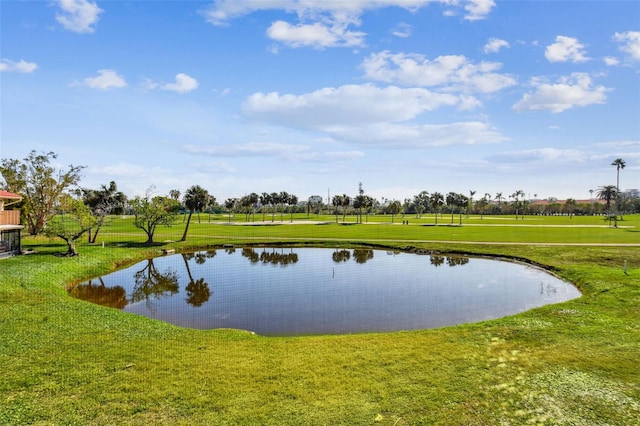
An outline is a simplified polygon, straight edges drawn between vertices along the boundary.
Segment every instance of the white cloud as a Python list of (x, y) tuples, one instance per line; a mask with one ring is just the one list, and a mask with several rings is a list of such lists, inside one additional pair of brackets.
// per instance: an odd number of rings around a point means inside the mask
[[(273, 23), (267, 31), (268, 37), (291, 47), (312, 47), (316, 48), (354, 46), (364, 46), (365, 33), (350, 31), (348, 27), (361, 25), (360, 17), (365, 11), (393, 7), (414, 11), (426, 6), (430, 3), (437, 2), (454, 7), (461, 7), (459, 1), (443, 0), (374, 0), (340, 1), (282, 0), (218, 0), (203, 14), (209, 23), (219, 26), (227, 25), (231, 20), (257, 11), (278, 10), (296, 14), (299, 22), (294, 24), (280, 20)], [(470, 20), (484, 19), (495, 5), (494, 0), (468, 0), (465, 4), (465, 19)], [(395, 36), (402, 37), (409, 36), (406, 29), (393, 31)]]
[(251, 118), (293, 127), (325, 131), (336, 125), (366, 123), (404, 121), (409, 120), (426, 111), (432, 111), (445, 106), (457, 106), (462, 102), (462, 98), (449, 94), (439, 94), (420, 88), (405, 89), (393, 86), (381, 88), (371, 84), (347, 85), (336, 88), (324, 88), (307, 94), (299, 95), (273, 93), (254, 93), (243, 103), (243, 110)]
[(279, 143), (261, 142), (250, 142), (245, 144), (206, 146), (185, 145), (182, 149), (186, 152), (191, 154), (215, 156), (220, 157), (247, 157), (258, 156), (285, 157), (296, 152), (309, 150), (310, 147), (306, 145), (291, 145)]
[(563, 62), (570, 61), (575, 63), (588, 61), (590, 59), (585, 56), (584, 45), (579, 42), (578, 39), (560, 35), (556, 37), (556, 42), (548, 46), (545, 51), (545, 56), (549, 62)]
[(157, 89), (160, 85), (158, 83), (148, 78), (144, 78), (142, 82), (139, 85), (140, 88), (144, 90), (148, 90), (148, 91)]
[(498, 91), (516, 84), (515, 79), (507, 74), (501, 74), (494, 72), (501, 68), (502, 64), (495, 62), (482, 62), (476, 65), (461, 55), (452, 55), (440, 56), (431, 60), (419, 54), (407, 54), (403, 53), (393, 54), (388, 51), (374, 53), (365, 59), (361, 65), (367, 79), (405, 85), (413, 85), (425, 87), (438, 87), (443, 90), (486, 93), (490, 93)]
[(290, 47), (301, 47), (306, 46), (320, 49), (330, 47), (336, 47), (340, 46), (344, 47), (363, 46), (365, 33), (359, 32), (347, 31), (345, 26), (335, 25), (330, 26), (320, 23), (292, 25), (283, 21), (275, 21), (267, 31), (268, 37), (274, 40), (282, 43)]
[(397, 37), (402, 38), (407, 38), (411, 36), (412, 34), (412, 26), (408, 24), (404, 23), (399, 23), (391, 30), (391, 34)]
[(510, 44), (506, 41), (501, 39), (496, 38), (492, 38), (488, 40), (483, 49), (485, 53), (495, 53), (499, 52), (502, 48), (509, 48)]
[(31, 62), (27, 62), (21, 59), (21, 60), (16, 62), (7, 59), (3, 59), (0, 62), (0, 72), (11, 72), (26, 73), (30, 73), (34, 71), (38, 68), (38, 64)]
[(506, 152), (498, 153), (485, 157), (488, 161), (495, 163), (536, 163), (559, 162), (573, 163), (586, 161), (589, 157), (585, 152), (577, 150), (550, 148), (540, 148), (540, 149)]
[(614, 41), (621, 43), (619, 49), (629, 55), (630, 58), (635, 61), (640, 61), (640, 31), (629, 31), (622, 33), (615, 33), (613, 37)]
[(183, 73), (178, 73), (175, 77), (175, 82), (166, 84), (160, 87), (164, 90), (174, 91), (178, 93), (187, 93), (196, 89), (199, 85), (197, 80)]
[(126, 86), (127, 84), (125, 80), (122, 76), (118, 75), (116, 71), (109, 69), (98, 70), (98, 75), (94, 77), (88, 77), (83, 80), (83, 84), (90, 88), (102, 90), (107, 90), (113, 88), (121, 88)]
[(612, 89), (601, 86), (593, 87), (591, 79), (589, 75), (584, 73), (574, 73), (570, 76), (560, 78), (557, 83), (553, 84), (546, 81), (544, 79), (534, 78), (531, 83), (534, 87), (536, 91), (525, 94), (522, 99), (515, 104), (512, 108), (516, 111), (547, 110), (553, 113), (561, 112), (576, 107), (581, 107), (593, 104), (601, 104), (606, 102), (606, 93)]
[(310, 151), (311, 147), (307, 145), (300, 145), (276, 143), (264, 142), (250, 142), (244, 144), (209, 146), (204, 147), (202, 146), (186, 145), (182, 147), (183, 151), (196, 155), (204, 155), (218, 157), (274, 157), (289, 161), (322, 162), (341, 162), (363, 157), (364, 153), (360, 151), (336, 151), (318, 152)]
[(439, 125), (409, 123), (423, 113), (447, 106), (466, 107), (474, 98), (435, 93), (423, 88), (415, 88), (405, 89), (393, 86), (382, 88), (369, 84), (363, 85), (348, 85), (335, 88), (327, 88), (301, 95), (282, 95), (278, 93), (257, 93), (249, 97), (242, 106), (247, 117), (273, 124), (325, 133), (333, 140), (354, 143), (361, 145), (390, 146), (403, 148), (440, 146), (461, 144), (494, 143), (506, 140), (499, 132), (485, 123), (477, 122), (464, 122)]
[(478, 20), (485, 19), (487, 16), (495, 6), (495, 2), (492, 0), (470, 0), (464, 7), (467, 13), (465, 16), (465, 20)]
[(56, 14), (56, 20), (65, 28), (71, 31), (82, 33), (94, 33), (93, 25), (96, 24), (99, 18), (99, 14), (103, 12), (95, 3), (88, 0), (59, 0), (58, 5), (61, 11)]
[(486, 123), (480, 122), (457, 122), (437, 125), (431, 124), (377, 123), (370, 125), (353, 125), (347, 124), (330, 128), (329, 132), (334, 138), (359, 145), (398, 148), (420, 148), (462, 145), (488, 144), (504, 142), (508, 139), (495, 129)]
[(604, 57), (603, 60), (607, 66), (616, 66), (620, 64), (620, 60), (614, 57)]

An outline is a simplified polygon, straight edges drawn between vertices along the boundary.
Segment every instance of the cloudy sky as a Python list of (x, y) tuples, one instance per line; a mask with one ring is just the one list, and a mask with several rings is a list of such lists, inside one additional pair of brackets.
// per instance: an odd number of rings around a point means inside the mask
[(198, 184), (209, 190), (219, 201), (253, 192), (288, 191), (303, 199), (311, 195), (356, 194), (359, 181), (369, 196), (403, 199), (423, 190), (510, 194), (521, 188), (529, 197), (589, 198), (589, 189), (615, 183), (616, 173), (610, 163), (619, 156), (627, 162), (621, 174), (621, 189), (640, 188), (640, 1), (347, 0), (90, 1), (86, 0), (31, 1), (3, 0), (0, 4), (1, 33), (0, 66), (0, 158), (24, 158), (30, 150), (57, 152), (60, 165), (86, 165), (81, 186), (95, 188), (114, 180), (127, 195), (142, 195), (152, 184), (160, 194)]

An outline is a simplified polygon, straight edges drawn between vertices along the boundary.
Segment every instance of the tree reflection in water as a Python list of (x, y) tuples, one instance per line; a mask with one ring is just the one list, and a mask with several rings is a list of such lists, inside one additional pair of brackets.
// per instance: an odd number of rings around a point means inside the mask
[(207, 282), (205, 282), (203, 277), (195, 281), (192, 275), (189, 263), (189, 261), (195, 257), (196, 264), (201, 265), (205, 263), (207, 258), (215, 257), (215, 251), (211, 251), (212, 254), (200, 252), (194, 254), (192, 253), (183, 253), (182, 255), (189, 280), (189, 282), (185, 288), (187, 295), (186, 302), (195, 307), (200, 307), (209, 300), (211, 293)]
[(130, 299), (131, 304), (141, 301), (146, 301), (149, 309), (152, 310), (152, 298), (159, 299), (164, 296), (170, 296), (179, 293), (178, 275), (176, 271), (167, 270), (162, 273), (155, 267), (153, 259), (147, 259), (147, 265), (142, 269), (134, 274), (134, 287)]
[(469, 257), (461, 256), (450, 256), (434, 255), (430, 255), (430, 261), (431, 265), (438, 267), (442, 265), (446, 262), (448, 266), (452, 267), (457, 266), (464, 265), (469, 263)]
[(85, 284), (78, 285), (72, 288), (70, 292), (73, 297), (112, 308), (123, 309), (127, 304), (126, 290), (122, 286), (106, 287), (102, 278), (97, 278), (99, 284), (94, 285), (92, 280)]
[(353, 252), (353, 256), (356, 262), (360, 264), (363, 264), (370, 260), (374, 258), (374, 254), (373, 250), (369, 249), (354, 249)]
[(351, 257), (351, 252), (348, 250), (337, 250), (332, 253), (332, 258), (335, 263), (347, 262)]
[(265, 248), (259, 255), (253, 248), (242, 248), (242, 256), (246, 258), (253, 264), (261, 262), (264, 264), (269, 264), (285, 266), (297, 263), (299, 260), (298, 254), (293, 252), (292, 247), (289, 253), (284, 253), (284, 248), (279, 252), (275, 249), (268, 253)]

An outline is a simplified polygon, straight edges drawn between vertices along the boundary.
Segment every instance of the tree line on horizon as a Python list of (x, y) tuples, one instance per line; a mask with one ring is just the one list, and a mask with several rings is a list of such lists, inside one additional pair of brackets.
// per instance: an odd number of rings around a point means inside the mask
[[(147, 244), (152, 245), (157, 226), (172, 225), (180, 214), (186, 215), (185, 226), (181, 241), (186, 240), (193, 213), (211, 213), (228, 213), (230, 222), (232, 214), (245, 214), (245, 221), (255, 220), (255, 213), (262, 214), (262, 221), (269, 213), (272, 222), (279, 212), (281, 222), (285, 213), (289, 213), (292, 221), (294, 213), (320, 214), (324, 212), (334, 214), (337, 222), (340, 215), (355, 214), (359, 223), (371, 214), (390, 214), (393, 222), (397, 214), (420, 216), (425, 213), (435, 213), (436, 225), (443, 213), (450, 213), (452, 223), (457, 212), (461, 224), (463, 214), (515, 214), (516, 218), (529, 214), (592, 214), (603, 215), (616, 222), (621, 212), (640, 213), (640, 199), (624, 199), (619, 190), (619, 173), (625, 166), (624, 160), (616, 159), (612, 164), (617, 170), (616, 185), (604, 185), (596, 191), (597, 198), (605, 203), (604, 207), (599, 203), (580, 204), (574, 199), (568, 199), (562, 204), (552, 200), (545, 206), (537, 206), (526, 200), (524, 191), (518, 190), (506, 197), (500, 191), (494, 196), (486, 192), (482, 198), (474, 200), (475, 191), (469, 191), (469, 196), (454, 192), (444, 193), (423, 191), (413, 197), (401, 201), (394, 199), (379, 201), (365, 194), (360, 182), (357, 196), (351, 197), (346, 194), (335, 195), (328, 206), (314, 196), (300, 204), (298, 197), (285, 191), (259, 194), (253, 193), (237, 198), (229, 198), (222, 203), (201, 186), (193, 185), (182, 194), (175, 188), (166, 195), (154, 195), (154, 187), (150, 187), (144, 196), (129, 198), (118, 189), (114, 181), (95, 189), (78, 187), (84, 166), (70, 166), (66, 169), (56, 169), (51, 163), (58, 155), (52, 152), (38, 154), (34, 149), (24, 160), (2, 159), (0, 167), (0, 189), (19, 194), (24, 198), (17, 206), (22, 212), (21, 217), (31, 235), (43, 234), (63, 239), (68, 245), (68, 256), (78, 255), (75, 244), (86, 233), (89, 243), (95, 243), (98, 233), (112, 215), (129, 214), (134, 215), (134, 225), (144, 231), (147, 236)], [(55, 215), (60, 215), (60, 219), (54, 220)], [(611, 207), (615, 201), (615, 212)]]

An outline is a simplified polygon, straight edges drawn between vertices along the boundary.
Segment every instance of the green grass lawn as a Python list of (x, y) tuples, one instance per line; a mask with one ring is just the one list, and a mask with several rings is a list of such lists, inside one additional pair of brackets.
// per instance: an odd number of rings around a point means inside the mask
[[(505, 217), (463, 218), (463, 227), (419, 226), (433, 223), (433, 217), (407, 218), (409, 225), (390, 225), (390, 217), (369, 217), (369, 221), (384, 224), (341, 225), (331, 216), (310, 219), (329, 223), (287, 225), (289, 216), (271, 226), (242, 226), (226, 224), (227, 218), (202, 216), (203, 224), (194, 217), (186, 243), (178, 243), (183, 224), (159, 229), (154, 247), (143, 247), (144, 235), (132, 227), (130, 219), (117, 219), (100, 234), (97, 245), (80, 244), (78, 258), (59, 258), (52, 254), (66, 250), (58, 241), (28, 237), (24, 242), (35, 254), (0, 260), (0, 424), (370, 424), (519, 425), (523, 424), (568, 425), (638, 425), (640, 410), (640, 216), (628, 216), (616, 230), (597, 217), (526, 217), (523, 221)], [(225, 244), (261, 244), (288, 243), (331, 246), (367, 245), (399, 249), (418, 248), (443, 252), (477, 253), (526, 259), (547, 267), (579, 287), (584, 295), (578, 299), (487, 322), (423, 331), (334, 336), (268, 338), (237, 330), (191, 330), (73, 299), (65, 292), (68, 285), (158, 253), (163, 247), (181, 250)], [(297, 215), (293, 222), (306, 221), (306, 215)], [(451, 222), (446, 213), (440, 223)]]

